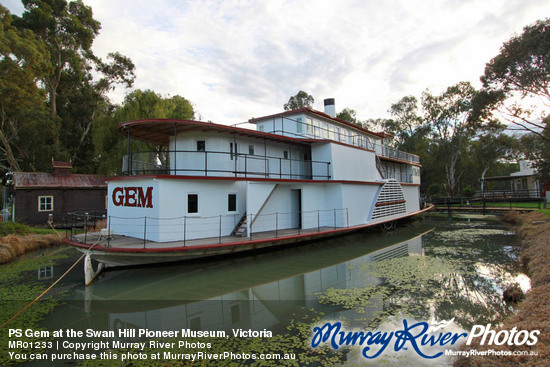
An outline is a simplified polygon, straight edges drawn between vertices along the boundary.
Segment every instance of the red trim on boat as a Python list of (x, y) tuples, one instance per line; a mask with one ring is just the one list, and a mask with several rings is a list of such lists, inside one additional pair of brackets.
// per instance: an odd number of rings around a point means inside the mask
[(248, 181), (271, 182), (281, 182), (304, 183), (329, 183), (352, 184), (377, 185), (382, 185), (386, 182), (364, 181), (342, 180), (316, 180), (294, 179), (259, 178), (245, 177), (224, 177), (220, 176), (216, 177), (212, 176), (194, 176), (172, 175), (140, 175), (138, 176), (118, 176), (107, 179), (106, 181), (110, 181), (127, 180), (148, 178), (151, 179), (173, 179), (196, 180), (212, 180), (217, 181), (221, 180), (230, 181)]
[(391, 205), (396, 204), (404, 203), (407, 201), (405, 200), (398, 200), (400, 201), (384, 202), (380, 202), (375, 204), (376, 207)]

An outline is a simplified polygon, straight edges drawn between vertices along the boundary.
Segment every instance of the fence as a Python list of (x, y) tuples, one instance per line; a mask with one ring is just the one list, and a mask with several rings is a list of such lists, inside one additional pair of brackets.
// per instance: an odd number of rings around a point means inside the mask
[[(144, 249), (149, 242), (165, 242), (182, 241), (184, 246), (198, 244), (197, 240), (209, 239), (208, 243), (221, 243), (256, 239), (260, 238), (285, 236), (294, 234), (315, 233), (333, 229), (349, 227), (348, 209), (335, 209), (281, 213), (257, 214), (247, 214), (245, 223), (251, 223), (247, 227), (250, 231), (250, 235), (246, 237), (239, 237), (232, 235), (241, 222), (242, 215), (222, 215), (205, 217), (185, 216), (173, 218), (135, 217), (125, 217), (111, 216), (94, 218), (90, 215), (71, 213), (74, 217), (73, 223), (84, 221), (84, 234), (84, 242), (87, 242), (89, 224), (100, 219), (107, 219), (106, 228), (109, 234), (113, 233), (130, 237), (142, 242)], [(71, 238), (77, 234), (76, 228), (72, 227), (70, 233)], [(110, 245), (111, 239), (109, 235), (106, 242)]]

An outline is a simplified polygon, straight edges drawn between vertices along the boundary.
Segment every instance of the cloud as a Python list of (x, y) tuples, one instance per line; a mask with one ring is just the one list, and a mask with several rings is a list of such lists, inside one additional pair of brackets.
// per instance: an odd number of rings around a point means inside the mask
[[(322, 98), (335, 97), (338, 110), (347, 107), (355, 109), (360, 119), (386, 117), (389, 106), (407, 94), (419, 95), (426, 87), (435, 92), (462, 80), (477, 83), (486, 62), (496, 55), (502, 42), (550, 10), (546, 0), (521, 1), (513, 0), (459, 1), (455, 0), (379, 1), (350, 0), (336, 1), (284, 0), (257, 1), (237, 0), (200, 0), (192, 1), (158, 0), (153, 3), (145, 0), (83, 0), (93, 8), (95, 18), (101, 22), (102, 29), (93, 46), (95, 53), (103, 58), (111, 51), (118, 51), (130, 57), (137, 66), (135, 88), (150, 89), (165, 95), (179, 94), (190, 100), (204, 119), (222, 123), (234, 123), (280, 111), (284, 103), (300, 90), (305, 90), (316, 98), (315, 108), (322, 110)], [(117, 90), (112, 97), (120, 103), (127, 91)]]

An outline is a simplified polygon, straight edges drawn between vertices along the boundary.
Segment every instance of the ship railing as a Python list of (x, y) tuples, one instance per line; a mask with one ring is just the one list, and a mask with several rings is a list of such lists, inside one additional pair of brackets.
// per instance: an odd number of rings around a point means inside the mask
[(158, 174), (205, 176), (222, 177), (254, 177), (288, 179), (321, 180), (327, 180), (331, 179), (330, 170), (330, 162), (298, 159), (260, 155), (213, 151), (201, 151), (175, 150), (159, 152), (151, 151), (132, 152), (123, 156), (122, 168), (122, 175), (135, 175)]
[(419, 156), (410, 153), (404, 152), (386, 145), (375, 144), (375, 151), (379, 156), (393, 159), (420, 164)]
[[(117, 246), (115, 235), (123, 235), (128, 243), (128, 237), (135, 239), (134, 245), (145, 248), (159, 247), (159, 242), (171, 243), (180, 242), (177, 246), (198, 246), (208, 244), (217, 244), (248, 241), (263, 238), (278, 238), (282, 237), (326, 232), (350, 226), (348, 208), (335, 208), (293, 212), (280, 212), (261, 214), (247, 214), (245, 223), (250, 223), (242, 236), (234, 235), (243, 218), (243, 214), (236, 214), (209, 216), (184, 216), (169, 218), (160, 218), (149, 216), (135, 217), (107, 216), (104, 221), (103, 244), (107, 246)], [(87, 226), (79, 231), (71, 230), (71, 239), (88, 243), (97, 241), (100, 228), (93, 228)]]
[(282, 117), (272, 119), (272, 128), (268, 131), (264, 128), (265, 131), (274, 134), (298, 138), (303, 138), (323, 140), (331, 140), (358, 147), (375, 151), (377, 155), (388, 158), (419, 164), (420, 160), (419, 156), (399, 150), (383, 144), (376, 143), (376, 138), (363, 134), (353, 133), (344, 127), (340, 127), (329, 124), (325, 127), (317, 120), (311, 119), (310, 122), (304, 122), (299, 119), (294, 119), (286, 117)]
[(383, 170), (380, 171), (384, 179), (395, 179), (399, 182), (404, 183), (413, 183), (413, 173), (409, 174), (398, 172)]

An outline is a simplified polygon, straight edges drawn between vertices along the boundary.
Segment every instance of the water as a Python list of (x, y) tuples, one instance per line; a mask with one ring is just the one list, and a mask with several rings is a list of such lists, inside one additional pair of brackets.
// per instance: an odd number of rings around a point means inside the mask
[[(429, 220), (410, 223), (391, 232), (368, 231), (280, 250), (247, 256), (108, 271), (101, 275), (91, 287), (84, 287), (82, 266), (78, 266), (56, 287), (56, 297), (64, 301), (39, 323), (45, 330), (70, 329), (83, 331), (87, 329), (113, 331), (136, 329), (163, 330), (224, 330), (231, 336), (233, 329), (271, 331), (274, 335), (269, 340), (271, 350), (295, 354), (301, 359), (308, 354), (307, 364), (358, 363), (357, 351), (350, 350), (337, 354), (310, 353), (309, 336), (313, 327), (330, 320), (344, 321), (348, 327), (361, 330), (390, 329), (404, 319), (448, 323), (450, 330), (460, 331), (469, 330), (475, 324), (497, 323), (512, 310), (502, 299), (502, 290), (512, 282), (526, 283), (519, 267), (519, 240), (498, 222)], [(74, 249), (61, 251), (68, 256), (26, 274), (46, 284), (61, 274), (79, 255)], [(242, 339), (236, 347), (233, 337), (223, 341), (213, 338), (211, 351), (245, 350), (254, 351), (261, 347), (253, 343), (259, 338)], [(385, 356), (391, 364), (402, 358), (414, 358), (411, 351)], [(129, 342), (141, 339), (129, 336), (115, 339)], [(286, 341), (294, 337), (300, 342), (289, 345)], [(83, 338), (89, 342), (98, 338)]]

